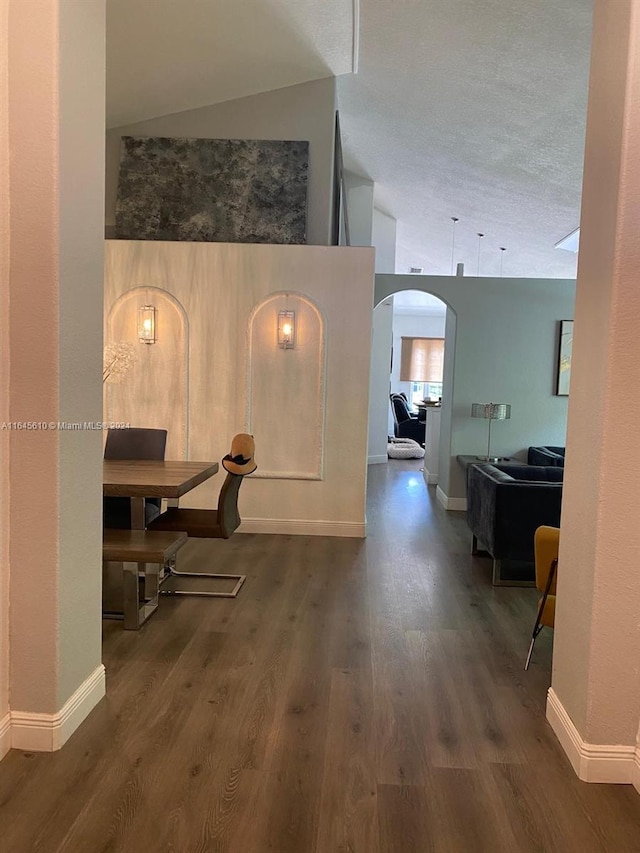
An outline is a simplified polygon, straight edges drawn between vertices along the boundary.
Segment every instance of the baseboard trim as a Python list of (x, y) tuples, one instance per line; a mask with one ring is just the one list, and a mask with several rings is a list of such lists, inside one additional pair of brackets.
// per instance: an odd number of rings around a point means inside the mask
[(10, 711), (10, 723), (11, 747), (24, 750), (52, 752), (60, 749), (105, 694), (105, 668), (101, 663), (70, 697), (59, 712), (52, 714)]
[(589, 744), (583, 740), (567, 712), (552, 688), (548, 692), (546, 716), (579, 779), (590, 783), (635, 784), (640, 781), (640, 760), (637, 747), (630, 745), (611, 745)]
[(438, 501), (446, 510), (455, 511), (466, 511), (467, 507), (467, 498), (456, 498), (447, 496), (443, 491), (439, 485), (436, 491), (436, 496)]
[(288, 519), (279, 520), (275, 519), (243, 518), (238, 533), (257, 533), (310, 536), (326, 536), (356, 538), (366, 538), (366, 523)]
[(388, 458), (387, 453), (383, 455), (374, 455), (368, 457), (368, 464), (380, 464), (388, 462)]
[(11, 747), (11, 717), (10, 712), (7, 712), (2, 720), (0, 720), (0, 761), (7, 754)]
[(430, 473), (426, 467), (425, 467), (423, 471), (423, 477), (427, 485), (437, 485), (439, 481), (438, 473)]
[(632, 782), (636, 790), (640, 795), (640, 744), (636, 746)]

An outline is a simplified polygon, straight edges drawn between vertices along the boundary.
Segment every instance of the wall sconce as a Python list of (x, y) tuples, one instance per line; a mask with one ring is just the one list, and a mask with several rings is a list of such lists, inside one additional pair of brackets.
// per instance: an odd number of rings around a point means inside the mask
[(138, 338), (140, 343), (149, 344), (154, 344), (156, 341), (156, 308), (152, 305), (145, 305), (138, 308)]
[(295, 311), (282, 310), (278, 312), (278, 347), (285, 349), (292, 349), (295, 345)]

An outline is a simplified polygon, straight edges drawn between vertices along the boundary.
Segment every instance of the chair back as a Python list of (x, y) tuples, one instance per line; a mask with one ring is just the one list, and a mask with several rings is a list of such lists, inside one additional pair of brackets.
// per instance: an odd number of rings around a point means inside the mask
[(541, 526), (536, 529), (534, 536), (536, 587), (541, 593), (545, 591), (552, 565), (556, 560), (556, 570), (548, 594), (555, 596), (556, 592), (557, 569), (560, 529), (556, 527), (546, 526)]
[(238, 527), (241, 522), (238, 507), (238, 495), (244, 476), (242, 475), (228, 473), (220, 491), (218, 502), (217, 519), (222, 534), (222, 538), (228, 539)]
[(165, 457), (165, 452), (167, 436), (167, 430), (147, 428), (130, 428), (126, 429), (108, 429), (104, 452), (104, 459), (110, 460), (142, 460), (163, 461)]
[[(129, 428), (127, 429), (108, 429), (104, 452), (104, 460), (137, 460), (164, 461), (168, 430), (148, 428)], [(110, 497), (103, 497), (103, 525), (107, 528), (121, 529), (131, 527), (131, 500), (126, 497)], [(161, 502), (160, 498), (147, 498), (145, 509), (145, 523), (149, 523), (160, 514)]]
[(394, 421), (396, 425), (400, 424), (410, 419), (410, 412), (407, 401), (401, 394), (392, 394), (390, 397)]

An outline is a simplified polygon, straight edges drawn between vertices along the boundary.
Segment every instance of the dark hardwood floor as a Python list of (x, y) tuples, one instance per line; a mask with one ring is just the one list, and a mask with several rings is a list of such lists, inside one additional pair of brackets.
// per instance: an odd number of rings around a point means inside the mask
[(631, 786), (588, 785), (577, 780), (546, 721), (544, 711), (550, 676), (552, 633), (546, 630), (540, 637), (529, 673), (522, 670), (535, 610), (535, 590), (491, 587), (491, 561), (470, 555), (470, 536), (462, 514), (444, 512), (426, 488), (416, 460), (370, 468), (367, 540), (237, 534), (230, 541), (190, 542), (183, 568), (216, 565), (219, 571), (242, 571), (249, 576), (237, 600), (163, 599), (156, 615), (138, 632), (124, 632), (119, 623), (104, 622), (104, 655), (109, 693), (60, 753), (35, 755), (13, 750), (0, 765), (0, 849), (5, 853), (166, 853), (268, 853), (529, 853), (623, 853), (640, 850), (640, 798)]

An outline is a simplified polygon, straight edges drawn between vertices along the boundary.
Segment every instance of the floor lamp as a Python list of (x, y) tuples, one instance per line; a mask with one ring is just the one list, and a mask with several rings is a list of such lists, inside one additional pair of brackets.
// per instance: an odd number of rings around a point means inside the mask
[(502, 403), (474, 403), (472, 406), (471, 416), (474, 418), (483, 418), (489, 420), (488, 435), (487, 456), (477, 458), (483, 461), (494, 462), (499, 461), (499, 457), (491, 456), (491, 425), (493, 420), (505, 420), (510, 418), (511, 414), (511, 405)]

